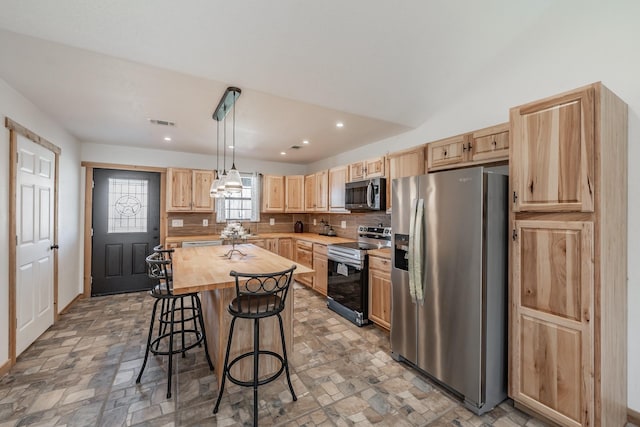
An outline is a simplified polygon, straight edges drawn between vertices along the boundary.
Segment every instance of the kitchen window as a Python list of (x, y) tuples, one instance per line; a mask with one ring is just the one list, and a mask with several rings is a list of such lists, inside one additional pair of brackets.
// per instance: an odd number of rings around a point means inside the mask
[(216, 200), (217, 222), (225, 222), (229, 220), (238, 221), (249, 221), (256, 222), (260, 221), (260, 207), (259, 203), (260, 199), (260, 188), (261, 186), (259, 173), (241, 173), (243, 187), (241, 192), (227, 197)]

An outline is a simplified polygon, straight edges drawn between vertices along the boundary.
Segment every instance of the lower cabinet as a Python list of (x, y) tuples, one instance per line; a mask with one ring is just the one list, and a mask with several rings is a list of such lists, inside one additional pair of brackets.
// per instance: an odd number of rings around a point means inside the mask
[[(301, 240), (296, 240), (295, 259), (296, 262), (310, 268), (313, 268), (313, 243)], [(296, 277), (296, 281), (305, 285), (309, 287), (313, 287), (313, 276), (305, 275), (301, 275)]]
[(281, 256), (293, 260), (293, 242), (292, 238), (278, 238), (278, 244), (277, 253)]
[(315, 269), (313, 286), (315, 290), (325, 296), (327, 295), (328, 277), (328, 269), (327, 246), (323, 244), (313, 244), (313, 269)]
[(389, 259), (375, 256), (369, 256), (369, 319), (376, 324), (385, 329), (390, 331), (391, 309), (391, 262)]

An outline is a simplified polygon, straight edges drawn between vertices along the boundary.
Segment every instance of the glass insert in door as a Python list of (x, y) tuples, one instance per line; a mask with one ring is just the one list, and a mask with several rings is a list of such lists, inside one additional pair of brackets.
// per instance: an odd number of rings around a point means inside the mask
[(148, 180), (109, 178), (108, 203), (109, 214), (108, 217), (108, 233), (147, 233), (148, 202)]

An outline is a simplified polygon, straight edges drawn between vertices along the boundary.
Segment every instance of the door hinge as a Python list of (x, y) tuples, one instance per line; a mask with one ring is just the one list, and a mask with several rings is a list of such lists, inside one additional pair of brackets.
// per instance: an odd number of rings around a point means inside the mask
[(95, 182), (96, 181), (92, 180), (92, 190), (95, 186)]
[(91, 275), (89, 279), (90, 279), (90, 284), (94, 283), (93, 282), (93, 278)]
[(515, 191), (513, 191), (513, 203), (516, 203), (517, 201), (518, 195), (517, 197), (517, 192)]
[(515, 241), (516, 241), (518, 237), (517, 230), (515, 229), (513, 229), (512, 236), (512, 240)]
[(94, 231), (92, 227), (91, 229), (91, 237), (95, 236), (94, 235)]

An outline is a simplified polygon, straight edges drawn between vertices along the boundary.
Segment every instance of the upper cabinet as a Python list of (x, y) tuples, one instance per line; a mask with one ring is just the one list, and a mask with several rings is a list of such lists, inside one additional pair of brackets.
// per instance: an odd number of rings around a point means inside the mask
[(387, 155), (387, 170), (388, 178), (386, 186), (387, 196), (386, 195), (387, 205), (387, 210), (391, 210), (391, 194), (392, 180), (398, 178), (421, 175), (425, 173), (425, 149), (423, 145), (409, 150), (393, 153)]
[(343, 166), (335, 167), (329, 170), (328, 177), (329, 199), (329, 212), (347, 212), (345, 202), (345, 185), (349, 180), (348, 166)]
[(502, 161), (509, 159), (509, 122), (464, 134), (433, 142), (427, 145), (428, 155), (428, 171), (433, 171), (450, 168), (490, 162)]
[(326, 212), (328, 209), (328, 170), (323, 170), (304, 177), (304, 207), (306, 212)]
[(511, 109), (512, 138), (517, 139), (519, 143), (512, 147), (512, 161), (519, 166), (512, 171), (513, 211), (573, 211), (592, 212), (594, 208), (594, 136), (595, 132), (594, 89), (590, 87), (557, 97), (528, 104)]
[(285, 176), (285, 196), (286, 200), (285, 207), (285, 212), (304, 212), (305, 179), (304, 175), (293, 175), (291, 176)]
[(302, 175), (283, 176), (263, 175), (262, 212), (278, 213), (289, 212), (304, 212), (305, 177)]
[(350, 182), (363, 180), (376, 177), (383, 177), (385, 173), (385, 158), (383, 156), (349, 164), (349, 172)]
[(210, 195), (210, 187), (214, 177), (214, 172), (207, 170), (197, 170), (177, 168), (167, 168), (167, 206), (166, 210), (170, 212), (213, 212), (214, 208), (214, 202)]
[(262, 208), (262, 212), (284, 212), (285, 208), (285, 181), (283, 176), (263, 175)]

